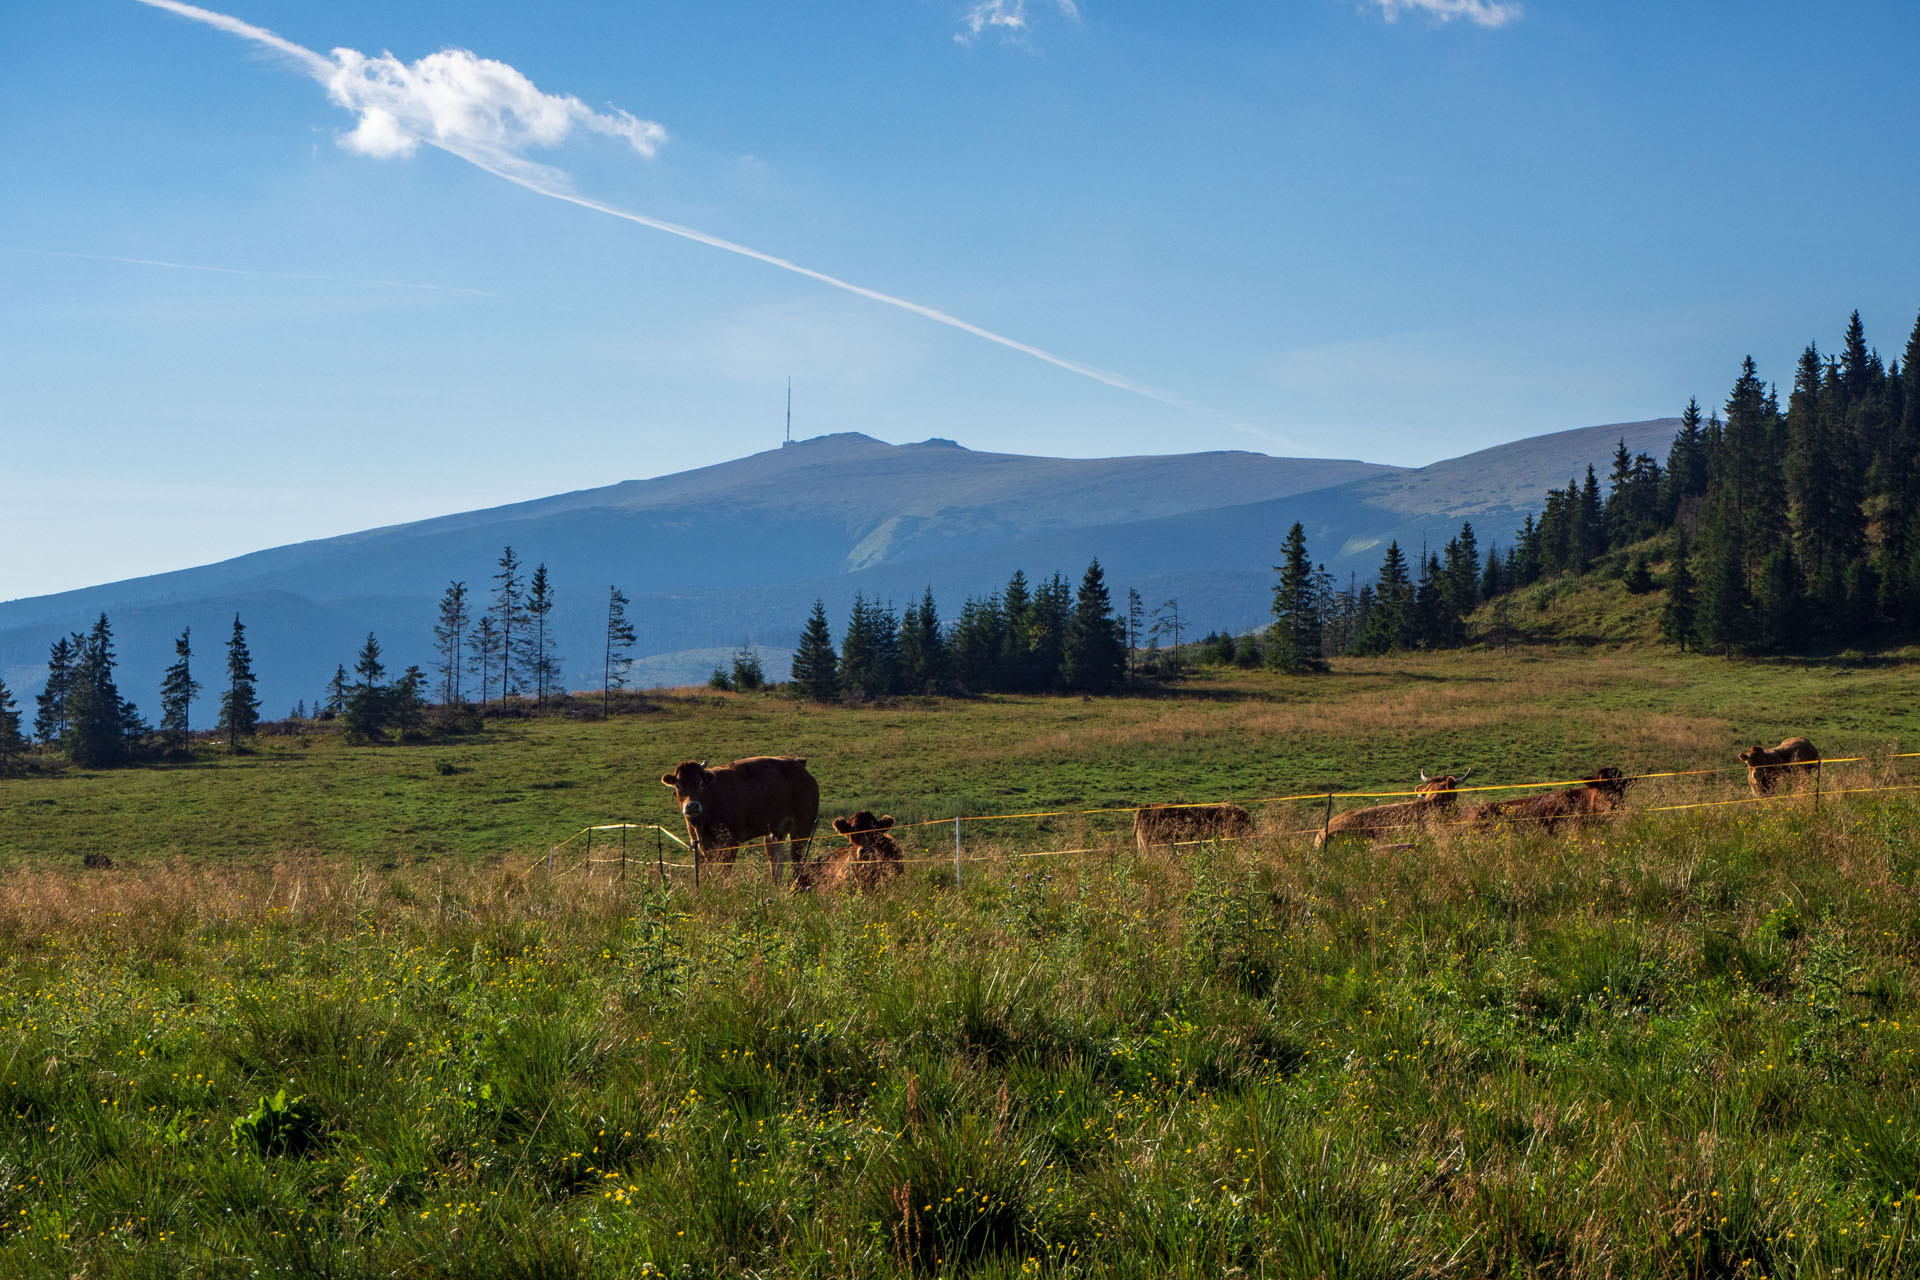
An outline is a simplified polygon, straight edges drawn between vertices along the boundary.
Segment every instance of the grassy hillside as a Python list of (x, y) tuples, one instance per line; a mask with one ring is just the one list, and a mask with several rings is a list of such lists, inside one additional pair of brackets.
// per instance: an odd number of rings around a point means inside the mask
[[(1920, 781), (1888, 748), (1920, 749), (1909, 666), (1744, 664), (1622, 648), (1346, 662), (1325, 679), (1213, 676), (1177, 693), (1100, 702), (1011, 698), (851, 711), (692, 693), (616, 720), (511, 722), (458, 745), (350, 749), (331, 737), (264, 740), (255, 754), (175, 768), (7, 780), (0, 798), (0, 1276), (735, 1276), (764, 1275), (1887, 1276), (1920, 1274), (1920, 791), (1834, 792)], [(678, 758), (793, 749), (813, 759), (832, 813), (867, 804), (906, 818), (1401, 783), (1419, 770), (1475, 764), (1490, 782), (1564, 774), (1602, 760), (1644, 770), (1728, 764), (1737, 741), (1795, 731), (1871, 763), (1829, 769), (1825, 798), (1654, 813), (1657, 799), (1736, 799), (1736, 777), (1644, 782), (1622, 822), (1560, 836), (1448, 832), (1398, 847), (1312, 846), (1280, 831), (1318, 812), (1270, 805), (1257, 842), (1147, 856), (1119, 853), (926, 867), (868, 896), (769, 895), (758, 873), (666, 886), (527, 870), (549, 842), (594, 819), (671, 817), (658, 773)], [(969, 824), (975, 856), (1114, 842), (1116, 818)], [(114, 870), (82, 870), (83, 852), (109, 852)], [(948, 827), (909, 840), (950, 852)]]

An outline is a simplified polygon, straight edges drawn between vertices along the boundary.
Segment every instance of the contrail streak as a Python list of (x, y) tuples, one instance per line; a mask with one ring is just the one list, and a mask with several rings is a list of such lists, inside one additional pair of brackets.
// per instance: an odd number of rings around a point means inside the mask
[[(1215, 415), (1176, 396), (1059, 355), (993, 331), (940, 310), (855, 283), (721, 237), (588, 198), (542, 180), (555, 171), (525, 161), (510, 152), (500, 155), (491, 147), (469, 147), (421, 133), (418, 138), (489, 173), (535, 193), (776, 267), (869, 300), (891, 306), (1043, 361), (1068, 372), (1185, 411)], [(267, 47), (297, 63), (309, 76), (330, 88), (340, 67), (335, 61), (259, 27), (229, 16), (176, 0), (138, 0), (142, 3), (203, 23)]]

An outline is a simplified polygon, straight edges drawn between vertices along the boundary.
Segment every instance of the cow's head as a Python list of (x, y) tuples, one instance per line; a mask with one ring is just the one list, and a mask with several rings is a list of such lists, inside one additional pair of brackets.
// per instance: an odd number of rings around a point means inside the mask
[(1737, 758), (1751, 767), (1765, 762), (1766, 749), (1758, 742), (1748, 749), (1739, 752)]
[(714, 774), (702, 762), (688, 760), (676, 765), (672, 771), (662, 776), (662, 783), (673, 790), (680, 812), (690, 821), (698, 822), (704, 810), (703, 798)]
[(832, 825), (837, 832), (848, 837), (854, 845), (865, 847), (871, 845), (880, 834), (894, 825), (895, 820), (890, 814), (876, 818), (871, 811), (858, 811), (850, 818), (836, 818)]
[(1420, 775), (1420, 785), (1417, 789), (1420, 801), (1444, 804), (1451, 804), (1455, 798), (1454, 793), (1456, 787), (1470, 777), (1474, 769), (1470, 768), (1458, 775), (1443, 775), (1431, 778), (1422, 771)]
[(1584, 780), (1585, 785), (1590, 789), (1608, 794), (1616, 798), (1622, 797), (1633, 779), (1623, 776), (1619, 768), (1608, 766), (1599, 768), (1594, 775)]

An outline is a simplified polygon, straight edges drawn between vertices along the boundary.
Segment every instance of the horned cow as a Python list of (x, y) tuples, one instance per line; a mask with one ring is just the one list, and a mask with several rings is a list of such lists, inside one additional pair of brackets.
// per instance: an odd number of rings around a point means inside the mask
[(890, 814), (877, 817), (870, 811), (860, 810), (848, 818), (836, 818), (832, 825), (837, 832), (848, 837), (849, 843), (816, 860), (797, 866), (793, 885), (795, 891), (817, 888), (834, 889), (850, 883), (859, 888), (872, 888), (890, 878), (904, 873), (904, 862), (899, 845), (887, 832), (896, 822)]
[(1822, 759), (1818, 750), (1806, 737), (1785, 738), (1777, 747), (1769, 749), (1756, 743), (1749, 749), (1739, 753), (1738, 758), (1747, 765), (1750, 788), (1756, 798), (1765, 798), (1782, 786), (1793, 787), (1801, 784), (1810, 776), (1817, 783)]
[(1165, 846), (1219, 839), (1243, 839), (1254, 835), (1253, 819), (1247, 810), (1237, 805), (1223, 803), (1194, 805), (1147, 805), (1136, 811), (1134, 822), (1134, 843), (1142, 853), (1154, 845)]
[(818, 821), (819, 786), (805, 767), (805, 758), (785, 756), (758, 756), (710, 769), (702, 761), (683, 761), (661, 779), (673, 792), (695, 850), (726, 865), (733, 862), (735, 847), (755, 839), (763, 839), (772, 879), (777, 883), (780, 874), (775, 842), (786, 841), (788, 859), (797, 867), (805, 862), (808, 842)]
[(1430, 778), (1422, 771), (1416, 797), (1405, 801), (1369, 806), (1334, 815), (1315, 839), (1315, 847), (1320, 848), (1336, 836), (1349, 835), (1371, 840), (1398, 832), (1411, 832), (1428, 827), (1451, 814), (1456, 801), (1456, 787), (1474, 772), (1471, 768), (1464, 773)]
[(1550, 832), (1569, 821), (1583, 821), (1606, 815), (1618, 807), (1632, 779), (1622, 775), (1618, 767), (1601, 767), (1577, 786), (1546, 793), (1473, 806), (1464, 815), (1467, 822), (1487, 827), (1501, 821), (1538, 826)]

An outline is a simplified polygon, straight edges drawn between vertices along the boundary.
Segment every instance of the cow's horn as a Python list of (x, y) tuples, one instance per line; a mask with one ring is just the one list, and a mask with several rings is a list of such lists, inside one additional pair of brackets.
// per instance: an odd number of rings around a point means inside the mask
[(1419, 775), (1421, 783), (1425, 783), (1431, 781), (1424, 771), (1421, 771)]
[(1459, 775), (1457, 781), (1465, 781), (1475, 770), (1476, 766), (1469, 768)]

